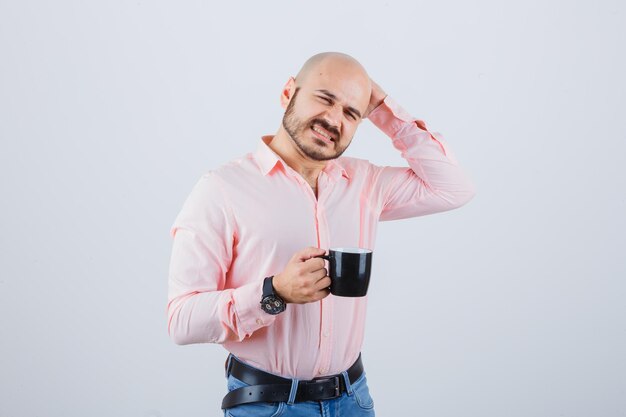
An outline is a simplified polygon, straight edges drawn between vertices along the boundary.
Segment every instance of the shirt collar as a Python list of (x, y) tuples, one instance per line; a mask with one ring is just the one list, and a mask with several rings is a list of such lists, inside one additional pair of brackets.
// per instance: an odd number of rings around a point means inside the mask
[[(294, 171), (285, 163), (283, 159), (274, 152), (268, 145), (274, 137), (269, 135), (261, 138), (256, 152), (254, 156), (264, 176), (265, 175), (269, 175), (277, 170), (273, 169), (277, 166), (282, 167), (285, 172)], [(342, 176), (348, 179), (350, 178), (347, 172), (342, 165), (335, 160), (329, 160), (323, 170), (327, 175), (335, 180)]]

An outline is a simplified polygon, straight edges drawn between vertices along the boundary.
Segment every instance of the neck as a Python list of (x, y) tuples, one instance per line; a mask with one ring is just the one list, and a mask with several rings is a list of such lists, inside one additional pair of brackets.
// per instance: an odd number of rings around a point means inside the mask
[(326, 165), (327, 161), (316, 161), (309, 158), (302, 152), (289, 136), (282, 126), (281, 126), (276, 134), (268, 145), (271, 149), (283, 159), (285, 163), (298, 173), (314, 187), (319, 174)]

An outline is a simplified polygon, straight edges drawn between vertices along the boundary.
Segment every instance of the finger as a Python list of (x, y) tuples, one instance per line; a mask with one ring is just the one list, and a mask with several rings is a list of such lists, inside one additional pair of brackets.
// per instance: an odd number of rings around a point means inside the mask
[(307, 260), (318, 256), (326, 254), (326, 250), (322, 248), (311, 247), (307, 247), (296, 254), (298, 260), (303, 262)]
[(331, 286), (331, 278), (327, 276), (324, 276), (316, 282), (314, 286), (316, 290), (320, 290), (327, 289)]
[(313, 289), (318, 289), (314, 287), (318, 281), (328, 274), (325, 268), (323, 268), (315, 271), (307, 271), (305, 275), (301, 278), (302, 280), (301, 282), (303, 286)]
[(318, 281), (322, 279), (329, 274), (325, 267), (321, 269), (317, 270), (309, 274), (309, 280), (311, 284), (311, 286), (315, 285)]
[(317, 301), (321, 300), (326, 297), (330, 294), (330, 290), (328, 289), (323, 289), (318, 291), (314, 294), (312, 302), (313, 301)]
[(322, 258), (313, 257), (303, 262), (306, 264), (305, 270), (312, 272), (320, 270), (324, 268), (325, 266), (325, 260)]

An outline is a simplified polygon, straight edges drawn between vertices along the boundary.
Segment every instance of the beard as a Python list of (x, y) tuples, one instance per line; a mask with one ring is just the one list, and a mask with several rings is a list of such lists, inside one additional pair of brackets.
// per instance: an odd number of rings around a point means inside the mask
[[(340, 139), (340, 134), (337, 128), (331, 125), (322, 119), (314, 118), (307, 122), (298, 119), (294, 113), (294, 108), (297, 95), (299, 91), (299, 86), (295, 91), (293, 96), (286, 109), (282, 123), (283, 127), (293, 141), (303, 154), (309, 158), (316, 161), (323, 161), (335, 159), (341, 156), (346, 149), (348, 145), (342, 146), (339, 145)], [(322, 146), (308, 145), (304, 136), (311, 134), (313, 125), (318, 125), (334, 135), (336, 140), (332, 142), (332, 145), (324, 142), (320, 139), (313, 139), (326, 144)], [(333, 147), (333, 152), (329, 155), (320, 148)]]

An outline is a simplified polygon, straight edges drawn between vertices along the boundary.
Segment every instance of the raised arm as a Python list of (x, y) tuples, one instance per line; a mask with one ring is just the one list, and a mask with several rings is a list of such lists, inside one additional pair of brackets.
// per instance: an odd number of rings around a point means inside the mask
[[(373, 186), (374, 192), (381, 204), (380, 221), (386, 221), (413, 217), (445, 211), (460, 207), (469, 201), (475, 194), (474, 186), (469, 178), (459, 165), (451, 150), (440, 134), (430, 132), (423, 121), (412, 117), (391, 98), (383, 93), (379, 86), (372, 82), (372, 99), (370, 105), (375, 107), (367, 112), (368, 118), (392, 140), (393, 146), (401, 152), (401, 156), (407, 161), (409, 167), (378, 167)], [(376, 93), (379, 99), (373, 99)]]

